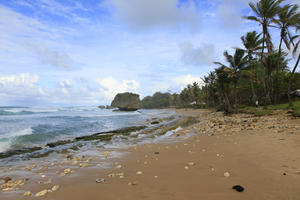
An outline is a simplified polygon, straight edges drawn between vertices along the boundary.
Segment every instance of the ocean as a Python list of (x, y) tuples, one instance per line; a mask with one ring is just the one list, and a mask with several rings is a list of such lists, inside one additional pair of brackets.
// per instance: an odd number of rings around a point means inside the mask
[[(175, 112), (168, 110), (140, 110), (132, 112), (126, 112), (116, 111), (109, 109), (100, 109), (97, 107), (0, 107), (0, 154), (7, 152), (14, 152), (9, 156), (4, 156), (4, 160), (0, 155), (0, 164), (9, 163), (12, 161), (27, 159), (28, 153), (13, 151), (37, 147), (42, 148), (34, 152), (34, 157), (38, 157), (37, 154), (45, 154), (45, 152), (49, 152), (49, 148), (45, 148), (47, 144), (59, 141), (73, 140), (75, 138), (91, 135), (96, 133), (107, 132), (120, 129), (127, 127), (152, 126), (158, 125), (151, 125), (151, 121), (155, 120), (161, 123), (166, 123), (172, 120)], [(81, 141), (81, 148), (92, 149), (91, 144), (97, 147), (110, 146), (123, 146), (128, 144), (136, 143), (138, 139), (144, 138), (142, 134), (129, 139), (122, 135), (122, 137), (117, 137), (112, 141), (99, 141), (95, 142), (89, 141), (85, 142)], [(66, 147), (70, 148), (70, 144), (57, 146), (55, 150), (61, 150)], [(165, 122), (162, 120), (170, 118)], [(151, 139), (156, 138), (152, 136)]]

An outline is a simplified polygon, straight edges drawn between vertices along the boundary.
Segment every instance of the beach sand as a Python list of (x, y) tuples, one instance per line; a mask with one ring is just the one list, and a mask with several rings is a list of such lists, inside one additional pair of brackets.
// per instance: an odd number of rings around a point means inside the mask
[[(174, 142), (157, 143), (137, 145), (121, 151), (129, 153), (121, 158), (116, 158), (111, 160), (114, 167), (106, 169), (94, 167), (74, 168), (74, 173), (61, 177), (58, 174), (51, 184), (25, 184), (22, 188), (22, 192), (10, 194), (0, 192), (0, 199), (33, 199), (56, 200), (83, 200), (87, 199), (122, 200), (142, 199), (165, 200), (192, 200), (196, 199), (215, 200), (223, 199), (227, 200), (286, 200), (300, 200), (300, 119), (294, 119), (285, 113), (264, 117), (254, 117), (247, 115), (239, 115), (225, 118), (219, 113), (213, 113), (201, 110), (177, 110), (182, 114), (198, 116), (201, 122), (178, 132), (178, 137), (174, 136)], [(34, 197), (36, 193), (44, 189), (50, 189), (54, 185), (61, 186), (57, 191), (49, 193), (42, 197)], [(239, 185), (246, 189), (242, 192), (237, 192), (231, 188), (235, 185)], [(34, 194), (30, 197), (23, 197), (23, 193), (28, 190)], [(96, 183), (96, 179), (105, 178), (104, 183)], [(183, 136), (192, 133), (190, 137)]]

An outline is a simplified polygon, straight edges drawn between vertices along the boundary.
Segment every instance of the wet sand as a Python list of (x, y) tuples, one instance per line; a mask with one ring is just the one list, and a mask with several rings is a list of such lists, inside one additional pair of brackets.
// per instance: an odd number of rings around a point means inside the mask
[[(110, 161), (114, 167), (106, 169), (94, 167), (79, 168), (74, 166), (75, 172), (62, 177), (58, 174), (51, 184), (35, 184), (38, 180), (30, 180), (32, 184), (25, 184), (20, 191), (8, 193), (0, 192), (0, 199), (19, 199), (72, 200), (95, 199), (115, 200), (150, 199), (156, 200), (181, 199), (197, 199), (215, 200), (219, 199), (238, 200), (252, 200), (257, 199), (261, 200), (278, 199), (296, 200), (300, 199), (300, 119), (294, 119), (284, 113), (268, 117), (254, 117), (247, 115), (241, 115), (225, 118), (222, 115), (199, 110), (177, 110), (182, 114), (198, 116), (203, 121), (178, 132), (178, 137), (174, 136), (174, 142), (168, 143), (137, 145), (121, 151), (129, 153), (121, 158), (115, 158)], [(34, 197), (36, 193), (44, 189), (51, 189), (53, 185), (61, 186), (57, 191), (49, 193), (42, 197)], [(246, 189), (242, 192), (237, 192), (231, 188), (235, 185), (241, 185)], [(23, 192), (29, 190), (33, 193), (32, 197), (23, 197)], [(97, 178), (105, 178), (104, 183), (95, 183)], [(193, 133), (193, 136), (182, 139), (185, 135)], [(225, 177), (224, 172), (230, 176)], [(62, 166), (60, 171), (66, 168)]]

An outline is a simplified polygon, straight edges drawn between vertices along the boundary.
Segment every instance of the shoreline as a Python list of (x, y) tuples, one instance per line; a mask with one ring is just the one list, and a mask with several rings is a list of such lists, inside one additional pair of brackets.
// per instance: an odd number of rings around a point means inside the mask
[[(174, 110), (181, 114), (197, 116), (203, 118), (201, 122), (178, 131), (178, 137), (174, 136), (174, 141), (163, 143), (140, 144), (120, 150), (125, 156), (109, 159), (109, 167), (97, 165), (111, 156), (109, 152), (91, 158), (84, 158), (90, 166), (78, 168), (78, 166), (70, 167), (70, 172), (61, 177), (62, 170), (66, 170), (61, 162), (59, 175), (55, 174), (56, 169), (49, 167), (40, 170), (39, 174), (26, 182), (24, 186), (20, 186), (20, 191), (0, 193), (5, 199), (18, 199), (23, 198), (24, 191), (31, 191), (33, 195), (25, 199), (36, 199), (35, 194), (45, 189), (50, 189), (55, 185), (60, 185), (57, 191), (49, 192), (41, 199), (97, 199), (101, 198), (106, 199), (197, 199), (201, 198), (210, 199), (288, 199), (295, 199), (300, 196), (300, 167), (300, 125), (300, 120), (290, 118), (285, 114), (263, 117), (254, 117), (246, 114), (224, 117), (219, 113), (213, 113), (201, 110)], [(47, 182), (48, 175), (42, 178), (46, 173), (53, 174), (56, 178), (49, 184), (36, 184), (37, 181)], [(242, 185), (246, 190), (242, 193), (238, 193), (230, 188), (235, 185)], [(105, 179), (104, 183), (96, 183), (96, 179)], [(183, 137), (188, 134), (192, 134), (192, 137)], [(228, 171), (229, 177), (223, 175)]]

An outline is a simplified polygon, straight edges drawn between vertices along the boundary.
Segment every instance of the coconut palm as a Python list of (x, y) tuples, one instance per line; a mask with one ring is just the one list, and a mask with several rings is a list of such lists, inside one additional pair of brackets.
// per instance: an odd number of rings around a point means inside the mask
[(241, 70), (245, 68), (248, 64), (248, 63), (247, 59), (245, 55), (245, 51), (241, 49), (236, 49), (234, 54), (233, 56), (231, 55), (226, 51), (225, 50), (224, 55), (226, 60), (229, 64), (229, 66), (227, 66), (219, 62), (215, 62), (215, 64), (217, 64), (224, 68), (224, 70), (228, 72), (228, 77), (233, 81), (234, 89), (234, 106), (237, 112), (237, 87), (238, 81), (241, 76)]
[[(244, 46), (244, 51), (246, 51), (248, 55), (248, 62), (252, 69), (252, 71), (253, 77), (255, 73), (256, 74), (254, 71), (254, 65), (253, 61), (254, 59), (254, 55), (256, 55), (258, 51), (259, 50), (261, 49), (262, 39), (260, 38), (261, 34), (259, 34), (255, 31), (251, 31), (253, 32), (248, 32), (246, 35), (241, 37), (242, 42)], [(253, 80), (254, 77), (250, 78), (250, 79), (252, 95), (252, 102), (254, 102), (257, 100), (257, 96), (255, 90)]]
[[(268, 29), (274, 21), (275, 16), (279, 13), (280, 9), (280, 4), (285, 0), (260, 0), (260, 1), (255, 4), (256, 3), (249, 3), (249, 5), (256, 16), (249, 16), (245, 18), (259, 23), (262, 27), (262, 32), (263, 36), (262, 40), (261, 60), (262, 60), (264, 55), (265, 43), (268, 51), (268, 54), (272, 54), (273, 50), (273, 45), (271, 40), (271, 36)], [(265, 101), (265, 106), (268, 100), (269, 103), (270, 101), (270, 96), (268, 96), (267, 89), (265, 81), (265, 71), (263, 68), (261, 71), (262, 82), (266, 100)]]
[(289, 38), (291, 34), (289, 29), (296, 26), (299, 21), (300, 17), (300, 13), (296, 12), (298, 11), (298, 5), (291, 5), (289, 4), (284, 6), (278, 14), (278, 18), (274, 22), (276, 23), (277, 27), (281, 31), (280, 36), (280, 42), (279, 47), (277, 64), (276, 73), (276, 79), (275, 84), (276, 82), (275, 95), (275, 103), (279, 102), (278, 101), (278, 96), (279, 88), (278, 77), (280, 65), (280, 61), (282, 48), (282, 43), (284, 42), (287, 48), (290, 49), (290, 45)]

